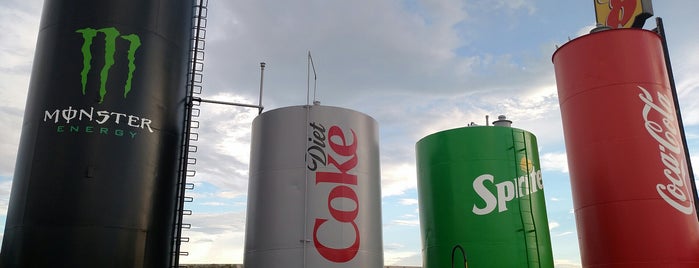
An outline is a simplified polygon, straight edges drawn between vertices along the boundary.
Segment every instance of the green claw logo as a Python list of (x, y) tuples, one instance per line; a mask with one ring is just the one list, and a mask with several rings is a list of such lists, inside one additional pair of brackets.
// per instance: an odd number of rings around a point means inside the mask
[(134, 63), (135, 59), (135, 54), (137, 50), (141, 45), (140, 38), (134, 34), (123, 35), (114, 27), (100, 29), (86, 28), (76, 30), (77, 33), (81, 33), (84, 41), (81, 49), (83, 57), (83, 68), (81, 73), (82, 91), (84, 96), (86, 93), (86, 87), (88, 74), (91, 68), (91, 61), (92, 59), (91, 48), (94, 37), (99, 33), (103, 33), (105, 37), (104, 65), (100, 72), (100, 88), (99, 92), (100, 98), (99, 103), (102, 103), (107, 92), (107, 83), (110, 68), (114, 65), (115, 61), (114, 57), (116, 50), (116, 43), (118, 36), (129, 42), (129, 48), (127, 52), (128, 66), (128, 74), (124, 88), (123, 98), (125, 98), (131, 90), (131, 84), (134, 72), (136, 68)]

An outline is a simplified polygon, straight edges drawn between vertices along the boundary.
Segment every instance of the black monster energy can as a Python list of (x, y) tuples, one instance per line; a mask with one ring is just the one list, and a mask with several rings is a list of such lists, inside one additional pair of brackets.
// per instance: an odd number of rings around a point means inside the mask
[(0, 259), (0, 267), (167, 267), (172, 255), (171, 237), (176, 196), (176, 182), (184, 122), (187, 68), (189, 57), (193, 1), (137, 0), (54, 0), (45, 1), (30, 84)]

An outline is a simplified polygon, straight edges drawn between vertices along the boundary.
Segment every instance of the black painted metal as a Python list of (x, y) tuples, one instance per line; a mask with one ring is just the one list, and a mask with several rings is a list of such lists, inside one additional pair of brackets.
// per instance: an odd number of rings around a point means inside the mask
[(0, 259), (0, 267), (165, 267), (169, 266), (172, 250), (171, 239), (176, 196), (176, 182), (185, 111), (185, 88), (193, 1), (137, 0), (100, 1), (86, 0), (53, 0), (45, 1), (30, 84)]

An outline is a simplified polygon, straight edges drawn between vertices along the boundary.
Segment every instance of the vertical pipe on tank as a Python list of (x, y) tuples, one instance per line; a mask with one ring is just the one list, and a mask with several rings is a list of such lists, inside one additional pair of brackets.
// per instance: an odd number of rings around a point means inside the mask
[[(535, 136), (526, 131), (504, 126), (473, 126), (439, 132), (427, 136), (416, 143), (419, 205), (424, 268), (464, 267), (466, 261), (469, 267), (554, 267), (545, 207), (545, 199)], [(502, 115), (498, 124), (511, 124)]]
[(172, 251), (171, 239), (176, 195), (176, 181), (183, 128), (186, 77), (192, 10), (192, 1), (122, 0), (118, 1), (55, 0), (45, 1), (31, 78), (0, 259), (0, 267), (165, 267), (169, 265)]
[(587, 267), (699, 267), (699, 232), (693, 192), (689, 188), (688, 166), (679, 136), (678, 120), (671, 94), (660, 37), (656, 33), (640, 29), (622, 29), (597, 32), (578, 38), (560, 47), (553, 55), (567, 153), (582, 263)]
[(258, 115), (262, 113), (263, 108), (262, 105), (263, 89), (264, 75), (264, 71), (266, 64), (265, 62), (260, 62), (260, 71), (261, 69), (260, 78), (260, 85), (258, 105)]

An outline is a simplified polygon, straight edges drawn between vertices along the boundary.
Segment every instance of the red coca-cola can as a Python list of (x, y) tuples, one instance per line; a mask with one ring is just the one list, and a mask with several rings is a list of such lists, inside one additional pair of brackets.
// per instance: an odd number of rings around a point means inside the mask
[(559, 48), (553, 55), (565, 140), (582, 262), (584, 267), (699, 267), (699, 228), (684, 150), (666, 68), (660, 36), (654, 32), (640, 29), (621, 29), (597, 32), (573, 40)]

